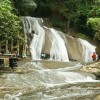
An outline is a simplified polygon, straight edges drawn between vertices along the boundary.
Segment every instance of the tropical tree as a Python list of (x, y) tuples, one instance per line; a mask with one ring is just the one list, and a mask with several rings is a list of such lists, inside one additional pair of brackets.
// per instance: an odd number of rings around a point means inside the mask
[(88, 29), (89, 27), (91, 31), (90, 35), (91, 34), (92, 35), (94, 39), (99, 40), (100, 40), (100, 18), (89, 18), (87, 22)]
[[(73, 0), (75, 1), (71, 0), (44, 0), (38, 1), (40, 0), (35, 0), (35, 2), (40, 6), (37, 6), (37, 9), (40, 9), (41, 7), (41, 10), (36, 10), (39, 11), (37, 12), (41, 14), (40, 15), (42, 14), (42, 17), (43, 15), (44, 14), (44, 16), (45, 18), (45, 14), (43, 13), (47, 11), (48, 16), (46, 15), (46, 16), (50, 18), (55, 20), (52, 21), (54, 22), (52, 23), (62, 24), (59, 26), (63, 26), (63, 29), (64, 27), (67, 33), (70, 29), (70, 27), (74, 25), (74, 26), (78, 26), (75, 28), (79, 27), (77, 28), (81, 28), (85, 29), (86, 25), (87, 19), (89, 15), (90, 10), (94, 8), (92, 7), (95, 6), (94, 0)], [(43, 12), (41, 13), (41, 11)]]
[(21, 28), (20, 25), (20, 21), (19, 17), (18, 17), (14, 14), (12, 12), (13, 8), (11, 2), (8, 0), (0, 0), (0, 41), (2, 42), (10, 40), (19, 39), (18, 33), (19, 34)]
[(34, 1), (35, 0), (10, 0), (13, 2), (14, 6), (16, 9), (16, 13), (20, 16), (27, 16), (32, 15), (34, 10), (36, 9), (37, 5)]
[(9, 39), (13, 37), (16, 37), (19, 32), (21, 27), (20, 26), (20, 22), (19, 17), (18, 17), (12, 13), (12, 9), (13, 9), (10, 1), (8, 0), (0, 0), (0, 36), (3, 36), (1, 38)]

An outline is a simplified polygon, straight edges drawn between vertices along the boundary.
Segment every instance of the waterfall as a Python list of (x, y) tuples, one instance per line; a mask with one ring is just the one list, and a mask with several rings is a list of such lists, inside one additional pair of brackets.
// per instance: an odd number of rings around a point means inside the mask
[(66, 37), (67, 41), (67, 48), (70, 59), (76, 60), (80, 62), (85, 63), (92, 62), (93, 60), (92, 59), (92, 55), (94, 51), (95, 53), (95, 50), (96, 46), (94, 46), (87, 41), (83, 39), (79, 38), (74, 38), (70, 36), (67, 35)]
[(26, 17), (22, 18), (23, 20), (22, 19), (24, 28), (24, 33), (27, 38), (25, 39), (29, 38), (27, 37), (29, 33), (30, 34), (33, 34), (30, 36), (34, 36), (32, 38), (32, 40), (29, 45), (31, 55), (32, 59), (33, 60), (37, 60), (41, 59), (41, 55), (43, 43), (44, 43), (45, 35), (45, 31), (44, 30), (40, 25), (39, 21), (42, 23), (43, 20), (40, 18)]
[(64, 40), (63, 40), (56, 30), (55, 30), (51, 28), (51, 30), (50, 28), (52, 35), (51, 33), (52, 46), (50, 52), (51, 57), (49, 58), (59, 61), (69, 61), (67, 50), (65, 46)]
[[(26, 40), (27, 42), (28, 38), (28, 36), (30, 33), (32, 37), (33, 36), (31, 41), (29, 45), (32, 58), (32, 60), (39, 60), (41, 59), (41, 55), (45, 40), (45, 34), (49, 34), (45, 32), (45, 28), (42, 27), (45, 27), (41, 25), (43, 22), (41, 18), (27, 17), (22, 17), (23, 26), (24, 28), (24, 32)], [(65, 42), (61, 36), (59, 35), (57, 31), (51, 28), (51, 29), (48, 28), (50, 32), (49, 36), (51, 41), (51, 45), (52, 45), (49, 54), (50, 52), (50, 60), (61, 61), (69, 61), (67, 51), (65, 44)]]
[(96, 47), (91, 44), (85, 40), (78, 38), (80, 39), (78, 39), (82, 46), (83, 50), (83, 56), (82, 54), (83, 58), (83, 62), (87, 62), (85, 63), (89, 62), (92, 62), (93, 61), (92, 58), (93, 52), (95, 52)]
[[(0, 96), (0, 100), (83, 100), (83, 98), (87, 100), (94, 98), (97, 94), (100, 94), (100, 81), (98, 80), (94, 80), (96, 79), (95, 75), (83, 71), (80, 69), (84, 66), (81, 63), (77, 62), (77, 61), (81, 61), (88, 62), (92, 61), (91, 54), (95, 51), (95, 47), (85, 40), (81, 39), (80, 38), (76, 39), (70, 36), (66, 37), (63, 33), (52, 28), (49, 28), (45, 26), (43, 26), (43, 21), (41, 18), (27, 17), (22, 17), (23, 26), (25, 38), (26, 39), (25, 41), (28, 45), (30, 49), (32, 60), (36, 60), (37, 61), (24, 62), (20, 64), (18, 68), (12, 72), (9, 72), (1, 74), (0, 79), (1, 92)], [(50, 61), (38, 61), (41, 60), (41, 54), (43, 53), (49, 53), (50, 55), (50, 59), (47, 59)], [(76, 62), (69, 62), (69, 57), (71, 57), (75, 60), (77, 60)]]
[[(95, 49), (96, 47), (91, 44), (87, 41), (79, 38), (77, 39), (74, 38), (70, 36), (65, 36), (64, 33), (63, 33), (52, 28), (49, 28), (45, 26), (43, 26), (43, 20), (41, 18), (29, 17), (21, 17), (23, 23), (23, 27), (26, 41), (26, 43), (29, 43), (29, 46), (32, 60), (41, 60), (41, 55), (42, 53), (46, 53), (50, 55), (50, 59), (47, 60), (62, 61), (67, 61), (68, 63), (69, 59), (71, 59), (87, 63), (90, 62), (92, 62), (92, 55), (94, 51), (95, 53)], [(67, 39), (64, 39), (65, 38)]]

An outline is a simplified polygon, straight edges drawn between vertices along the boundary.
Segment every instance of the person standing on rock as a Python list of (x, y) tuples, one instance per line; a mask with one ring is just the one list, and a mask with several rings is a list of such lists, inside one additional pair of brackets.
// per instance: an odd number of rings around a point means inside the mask
[(96, 52), (93, 52), (92, 58), (94, 62), (95, 61), (97, 60), (97, 56)]

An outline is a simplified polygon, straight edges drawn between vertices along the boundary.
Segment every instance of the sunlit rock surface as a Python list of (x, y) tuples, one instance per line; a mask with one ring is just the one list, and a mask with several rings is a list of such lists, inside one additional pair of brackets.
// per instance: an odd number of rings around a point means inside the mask
[(91, 73), (97, 76), (97, 80), (98, 78), (100, 81), (100, 60), (99, 62), (95, 62), (91, 64), (87, 65), (84, 65), (84, 68), (83, 66), (81, 70), (85, 71), (86, 72)]
[(67, 45), (68, 52), (69, 56), (69, 58), (74, 60), (81, 61), (83, 60), (83, 51), (81, 43), (76, 39), (70, 36), (66, 35)]

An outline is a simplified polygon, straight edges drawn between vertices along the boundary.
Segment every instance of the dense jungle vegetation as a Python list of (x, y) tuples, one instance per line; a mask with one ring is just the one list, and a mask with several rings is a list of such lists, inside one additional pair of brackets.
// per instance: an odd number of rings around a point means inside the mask
[(0, 0), (0, 41), (6, 40), (17, 39), (21, 41), (24, 41), (22, 31), (20, 16), (30, 16), (46, 18), (51, 22), (52, 27), (54, 27), (61, 30), (62, 31), (67, 34), (74, 35), (72, 36), (77, 37), (88, 38), (92, 40), (94, 44), (95, 44), (99, 47), (98, 48), (99, 53), (100, 47), (99, 45), (100, 41), (100, 0)]

